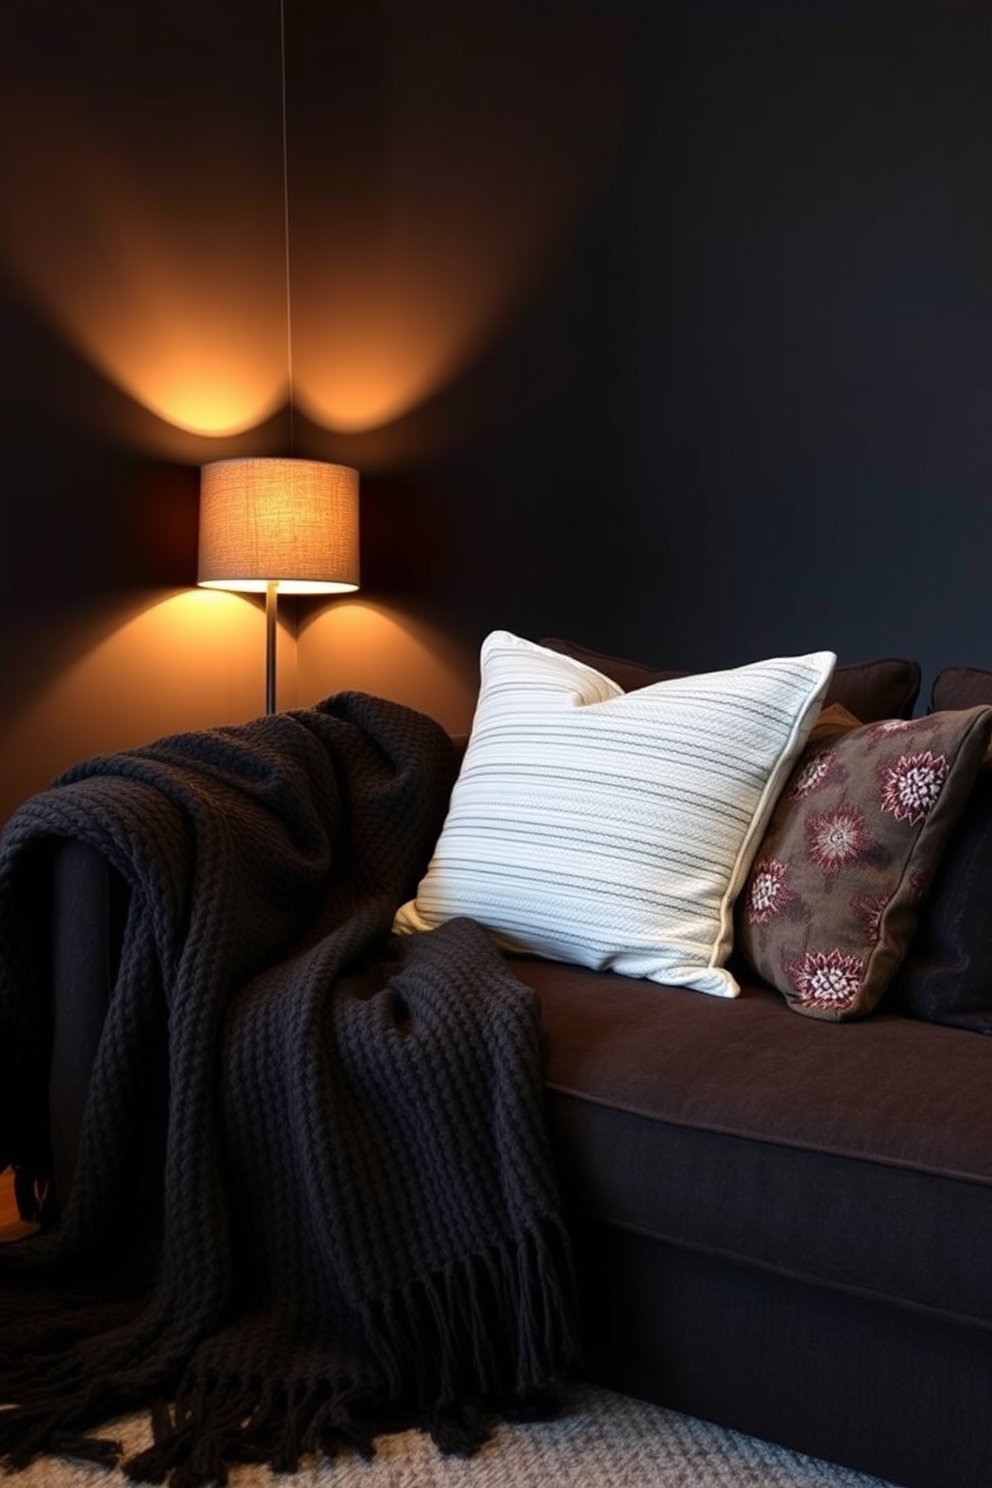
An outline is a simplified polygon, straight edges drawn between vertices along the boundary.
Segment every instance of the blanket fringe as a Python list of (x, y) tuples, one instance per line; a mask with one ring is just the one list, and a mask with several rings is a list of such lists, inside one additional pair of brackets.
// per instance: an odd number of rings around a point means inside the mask
[(171, 1408), (161, 1400), (152, 1409), (153, 1445), (123, 1462), (123, 1473), (134, 1482), (169, 1483), (171, 1488), (202, 1488), (229, 1483), (229, 1468), (237, 1463), (268, 1464), (275, 1474), (295, 1473), (304, 1454), (332, 1459), (346, 1448), (369, 1460), (374, 1454), (372, 1424), (360, 1416), (359, 1403), (370, 1394), (368, 1384), (358, 1385), (347, 1376), (333, 1385), (328, 1381), (298, 1381), (290, 1387), (266, 1385), (257, 1380), (215, 1379), (193, 1385)]
[[(366, 1322), (382, 1374), (368, 1372), (331, 1379), (327, 1375), (291, 1382), (235, 1377), (189, 1377), (170, 1404), (163, 1398), (151, 1402), (152, 1445), (120, 1464), (132, 1481), (193, 1488), (227, 1484), (231, 1464), (268, 1463), (275, 1473), (293, 1473), (307, 1454), (332, 1460), (346, 1450), (371, 1460), (375, 1435), (416, 1427), (424, 1428), (444, 1455), (471, 1456), (490, 1438), (492, 1418), (533, 1419), (555, 1415), (558, 1404), (553, 1388), (578, 1360), (578, 1341), (573, 1329), (567, 1244), (552, 1225), (546, 1232), (524, 1234), (513, 1252), (495, 1251), (467, 1256), (373, 1308)], [(37, 1370), (24, 1369), (24, 1380), (34, 1377), (29, 1403), (0, 1407), (0, 1465), (15, 1472), (46, 1452), (114, 1467), (122, 1456), (119, 1442), (83, 1433), (137, 1403), (105, 1376), (81, 1385), (77, 1357), (75, 1381), (47, 1374), (45, 1391), (39, 1395)]]
[(462, 1409), (465, 1401), (488, 1401), (501, 1413), (529, 1409), (528, 1402), (542, 1400), (538, 1410), (546, 1414), (547, 1391), (579, 1363), (580, 1347), (575, 1323), (574, 1280), (567, 1240), (554, 1224), (522, 1235), (515, 1249), (478, 1253), (459, 1259), (442, 1272), (433, 1273), (368, 1309), (364, 1317), (370, 1342), (385, 1373), (390, 1398), (406, 1403), (427, 1426), (442, 1452), (470, 1456), (488, 1436), (476, 1411)]
[(52, 1434), (50, 1449), (53, 1454), (59, 1457), (94, 1465), (110, 1470), (118, 1465), (123, 1455), (123, 1443), (118, 1439), (92, 1437), (84, 1434), (59, 1431)]
[(0, 1405), (0, 1471), (17, 1472), (25, 1469), (40, 1455), (53, 1455), (111, 1467), (117, 1464), (123, 1452), (121, 1444), (113, 1439), (88, 1436), (87, 1431), (132, 1407), (134, 1403), (95, 1383), (68, 1396), (51, 1387), (29, 1405)]

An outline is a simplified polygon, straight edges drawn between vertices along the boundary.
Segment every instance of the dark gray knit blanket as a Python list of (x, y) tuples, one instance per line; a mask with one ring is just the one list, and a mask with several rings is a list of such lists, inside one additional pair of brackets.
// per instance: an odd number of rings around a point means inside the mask
[(93, 1430), (120, 1412), (150, 1406), (155, 1445), (123, 1466), (132, 1478), (184, 1487), (226, 1481), (228, 1463), (259, 1460), (292, 1471), (304, 1454), (371, 1453), (374, 1434), (420, 1424), (447, 1451), (473, 1451), (493, 1415), (526, 1412), (572, 1364), (576, 1350), (569, 1256), (543, 1123), (539, 1013), (534, 995), (512, 977), (477, 925), (462, 919), (424, 936), (392, 937), (393, 911), (414, 890), (441, 826), (456, 765), (448, 738), (430, 718), (384, 700), (347, 692), (310, 709), (183, 735), (78, 766), (17, 810), (0, 841), (0, 1165), (14, 1164), (23, 1192), (46, 1177), (50, 994), (42, 868), (51, 837), (75, 837), (98, 847), (131, 886), (120, 966), (95, 1064), (72, 1192), (58, 1223), (34, 1237), (0, 1247), (0, 1463), (14, 1470), (46, 1451), (115, 1462), (115, 1446)]

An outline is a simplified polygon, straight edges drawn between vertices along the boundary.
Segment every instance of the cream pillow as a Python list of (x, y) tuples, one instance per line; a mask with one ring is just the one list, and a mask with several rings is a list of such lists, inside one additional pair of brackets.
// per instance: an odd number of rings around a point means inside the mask
[(775, 802), (818, 714), (836, 659), (829, 651), (661, 682), (627, 694), (599, 672), (574, 659), (499, 630), (482, 647), (480, 693), (467, 751), (435, 853), (414, 899), (398, 910), (394, 928), (400, 932), (427, 931), (458, 915), (480, 922), (503, 947), (729, 997), (740, 990), (724, 965), (732, 944), (732, 910)]

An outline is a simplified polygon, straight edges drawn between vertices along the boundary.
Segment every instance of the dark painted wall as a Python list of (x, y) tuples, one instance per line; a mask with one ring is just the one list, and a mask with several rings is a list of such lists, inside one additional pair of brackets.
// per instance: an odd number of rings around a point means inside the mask
[[(708, 665), (827, 645), (849, 660), (889, 653), (917, 655), (929, 670), (953, 662), (992, 664), (985, 581), (992, 528), (992, 88), (992, 6), (831, 4), (688, 4), (644, 7), (644, 35), (629, 61), (624, 146), (603, 196), (570, 241), (568, 257), (493, 354), (506, 365), (506, 387), (523, 387), (501, 426), (435, 475), (435, 488), (470, 489), (487, 519), (488, 561), (461, 581), (483, 626), (505, 618), (527, 632), (564, 627), (610, 647), (663, 662)], [(553, 383), (542, 400), (528, 372), (543, 359)]]
[[(357, 463), (363, 476), (363, 601), (430, 631), (467, 658), (490, 627), (561, 634), (661, 664), (711, 666), (827, 646), (849, 661), (895, 652), (919, 657), (929, 678), (943, 664), (992, 665), (984, 575), (992, 526), (992, 5), (964, 0), (667, 0), (286, 4), (292, 359), (287, 362), (278, 0), (111, 0), (86, 8), (64, 1), (6, 10), (0, 25), (0, 628), (8, 805), (75, 751), (252, 710), (253, 688), (232, 679), (254, 644), (204, 614), (201, 643), (147, 641), (131, 622), (195, 579), (196, 466), (220, 454), (288, 451)], [(301, 606), (301, 662), (308, 686), (329, 691), (338, 678), (325, 612)], [(100, 675), (94, 708), (110, 722), (79, 727), (78, 667)], [(451, 685), (470, 697), (471, 664), (462, 660)], [(411, 663), (404, 694), (416, 702), (420, 683)]]

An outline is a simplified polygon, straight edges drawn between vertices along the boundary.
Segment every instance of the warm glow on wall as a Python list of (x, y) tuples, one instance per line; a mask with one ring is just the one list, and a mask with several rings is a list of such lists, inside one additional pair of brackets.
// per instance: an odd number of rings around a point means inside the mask
[[(225, 436), (256, 428), (292, 399), (314, 422), (338, 432), (364, 432), (394, 421), (443, 388), (479, 356), (543, 273), (596, 183), (618, 135), (617, 61), (602, 25), (576, 12), (551, 25), (449, 5), (435, 15), (429, 6), (388, 6), (368, 23), (374, 31), (368, 88), (349, 97), (327, 77), (343, 23), (335, 14), (288, 10), (288, 236), (279, 155), (279, 99), (274, 71), (270, 97), (256, 75), (233, 95), (233, 112), (207, 94), (185, 93), (182, 112), (151, 135), (147, 111), (134, 116), (134, 129), (96, 95), (8, 90), (0, 106), (0, 259), (58, 330), (113, 383), (167, 423), (198, 435)], [(286, 236), (291, 242), (292, 390), (287, 375)], [(277, 56), (276, 8), (270, 33), (259, 32), (266, 56)]]
[[(88, 756), (134, 746), (173, 732), (243, 721), (262, 712), (265, 616), (263, 605), (237, 594), (201, 588), (108, 603), (92, 613), (75, 611), (70, 623), (18, 638), (28, 677), (8, 704), (0, 737), (0, 825), (21, 800), (46, 786), (57, 772)], [(346, 598), (301, 620), (298, 639), (280, 625), (278, 643), (283, 706), (309, 706), (335, 692), (352, 688), (385, 696), (428, 712), (454, 733), (468, 730), (478, 686), (478, 648), (460, 644), (433, 625), (384, 606)], [(0, 632), (0, 649), (9, 639)]]
[[(265, 618), (263, 606), (231, 593), (196, 589), (108, 603), (97, 612), (74, 612), (70, 623), (20, 639), (28, 647), (30, 683), (8, 702), (0, 738), (0, 822), (28, 795), (45, 787), (58, 771), (90, 755), (136, 746), (164, 734), (245, 720), (262, 712)], [(296, 647), (292, 636), (279, 630), (279, 653), (283, 688), (290, 706), (296, 699)]]
[[(286, 396), (285, 305), (278, 176), (262, 185), (243, 169), (227, 172), (208, 194), (177, 169), (150, 179), (112, 140), (50, 98), (12, 94), (0, 104), (0, 253), (20, 284), (68, 340), (111, 381), (167, 423), (202, 435), (226, 435), (256, 427), (284, 404)], [(195, 197), (196, 214), (183, 194)]]
[[(69, 709), (78, 727), (108, 728), (92, 718), (87, 726), (82, 715), (108, 715), (108, 723), (118, 726), (135, 712), (140, 699), (145, 713), (136, 743), (160, 733), (250, 718), (262, 711), (259, 699), (263, 665), (264, 608), (231, 593), (195, 589), (161, 596), (131, 614), (97, 644), (89, 649), (59, 680), (64, 706), (72, 693), (78, 696), (80, 707)], [(286, 667), (284, 682), (295, 698), (295, 671), (292, 638), (285, 635), (279, 657)]]
[(459, 643), (436, 626), (395, 609), (354, 598), (311, 612), (298, 626), (297, 657), (297, 696), (304, 707), (324, 696), (346, 689), (369, 691), (429, 713), (453, 734), (469, 730), (478, 690), (478, 648)]
[(294, 178), (294, 295), (307, 314), (294, 317), (294, 380), (298, 402), (317, 423), (342, 431), (365, 431), (396, 419), (441, 390), (493, 343), (535, 284), (552, 271), (556, 252), (597, 187), (617, 142), (621, 112), (621, 59), (610, 27), (574, 8), (555, 23), (537, 24), (524, 7), (515, 17), (504, 8), (426, 5), (388, 7), (390, 31), (381, 86), (388, 110), (371, 135), (385, 141), (379, 148), (356, 139), (362, 171), (351, 178), (346, 212), (334, 192), (321, 188), (324, 162), (311, 172), (298, 165)]

